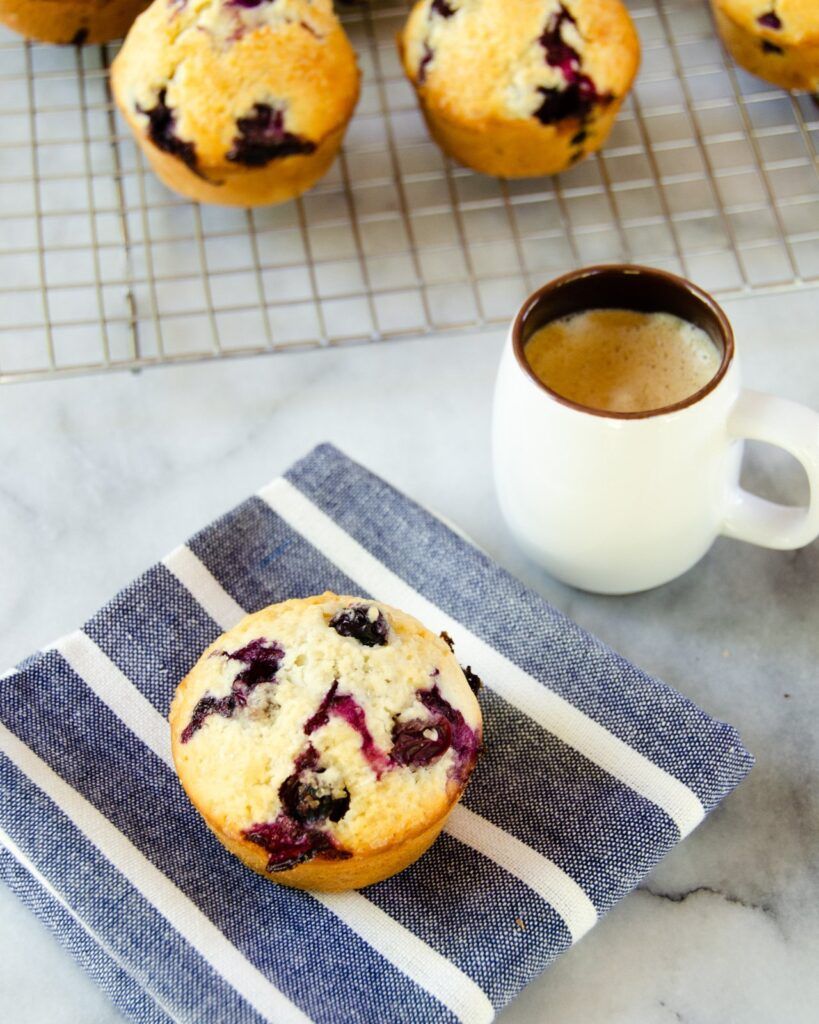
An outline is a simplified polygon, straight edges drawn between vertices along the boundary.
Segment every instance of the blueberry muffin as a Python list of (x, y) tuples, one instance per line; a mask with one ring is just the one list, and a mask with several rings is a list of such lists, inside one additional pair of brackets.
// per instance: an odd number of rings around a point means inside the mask
[(81, 45), (85, 43), (100, 43), (123, 37), (139, 13), (147, 7), (149, 0), (0, 0), (0, 22), (27, 38), (50, 43)]
[(413, 9), (398, 41), (405, 72), (415, 89), (430, 131), (443, 150), (460, 162), (480, 172), (507, 178), (559, 173), (604, 144), (639, 64), (639, 42), (628, 12), (617, 0), (421, 0)]
[(230, 205), (255, 206), (285, 201), (310, 188), (328, 169), (338, 151), (359, 93), (359, 73), (354, 52), (332, 9), (331, 0), (155, 0), (131, 30), (111, 70), (115, 100), (158, 176), (169, 188), (199, 201)]
[(177, 690), (170, 713), (173, 754), (178, 774), (187, 794), (221, 842), (253, 870), (287, 886), (335, 891), (362, 887), (392, 875), (417, 859), (434, 841), (464, 789), (481, 746), (482, 719), (475, 693), (477, 677), (459, 667), (447, 636), (436, 637), (413, 618), (382, 603), (327, 593), (316, 597), (286, 601), (248, 616), (209, 647)]
[(819, 92), (819, 0), (711, 0), (718, 30), (726, 47), (736, 62), (750, 72), (782, 88), (807, 90), (815, 93)]

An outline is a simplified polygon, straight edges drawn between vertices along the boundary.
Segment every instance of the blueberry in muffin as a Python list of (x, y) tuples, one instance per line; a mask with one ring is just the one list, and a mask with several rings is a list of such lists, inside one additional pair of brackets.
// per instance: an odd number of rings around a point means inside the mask
[(450, 156), (476, 170), (504, 178), (559, 173), (603, 145), (639, 65), (639, 44), (631, 19), (619, 0), (419, 0), (398, 39), (401, 58), (433, 137)]
[(472, 687), (476, 677), (461, 670), (447, 638), (436, 637), (413, 618), (380, 602), (326, 593), (316, 597), (286, 601), (249, 616), (211, 645), (177, 689), (170, 715), (173, 755), (180, 779), (191, 800), (222, 843), (252, 869), (282, 884), (330, 891), (357, 888), (388, 877), (416, 860), (434, 841), (466, 786), (482, 744), (482, 716)]
[(819, 0), (711, 0), (718, 31), (726, 47), (736, 62), (751, 73), (785, 89), (819, 92)]
[(155, 0), (130, 31), (112, 69), (112, 87), (117, 104), (158, 176), (167, 186), (192, 199), (220, 204), (251, 206), (283, 202), (307, 190), (328, 170), (338, 151), (360, 90), (356, 56), (332, 9), (331, 0)]

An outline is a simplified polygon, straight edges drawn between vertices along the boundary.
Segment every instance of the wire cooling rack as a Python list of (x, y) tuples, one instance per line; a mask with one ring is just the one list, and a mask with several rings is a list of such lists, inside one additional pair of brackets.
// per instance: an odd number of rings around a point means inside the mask
[(27, 44), (0, 29), (0, 380), (9, 381), (277, 350), (379, 340), (503, 324), (536, 284), (583, 263), (626, 260), (682, 272), (720, 296), (819, 286), (819, 110), (808, 96), (789, 95), (743, 73), (722, 52), (704, 0), (627, 0), (644, 46), (641, 74), (604, 152), (556, 178), (501, 182), (450, 164), (430, 140), (397, 60), (394, 39), (409, 6), (396, 0), (344, 8), (343, 19), (358, 51), (364, 76), (362, 95), (340, 159), (319, 186), (297, 202), (249, 211), (192, 205), (164, 189), (151, 174), (112, 105), (106, 75), (117, 46), (77, 49)]

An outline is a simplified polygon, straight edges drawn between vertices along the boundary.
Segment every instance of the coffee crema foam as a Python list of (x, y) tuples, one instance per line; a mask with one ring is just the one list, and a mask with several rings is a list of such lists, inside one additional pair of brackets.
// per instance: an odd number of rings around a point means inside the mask
[(716, 375), (721, 363), (721, 352), (704, 330), (672, 314), (663, 312), (648, 313), (621, 309), (595, 309), (577, 313), (551, 321), (536, 331), (525, 345), (525, 358), (539, 380), (557, 394), (585, 407), (612, 412), (647, 412), (673, 405), (696, 393)]

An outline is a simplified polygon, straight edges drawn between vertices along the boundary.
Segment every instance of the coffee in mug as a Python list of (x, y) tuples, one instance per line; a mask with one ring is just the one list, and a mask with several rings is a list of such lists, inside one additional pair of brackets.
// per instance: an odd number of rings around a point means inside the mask
[[(660, 585), (692, 567), (720, 534), (773, 548), (788, 549), (808, 544), (819, 535), (819, 414), (782, 398), (743, 389), (730, 323), (714, 299), (690, 282), (654, 268), (621, 265), (586, 268), (569, 274), (541, 288), (526, 301), (512, 324), (497, 376), (493, 414), (493, 461), (498, 500), (507, 525), (526, 552), (558, 578), (585, 589), (607, 593), (626, 593)], [(812, 493), (806, 507), (781, 506), (745, 491), (739, 481), (744, 438), (769, 442), (793, 454), (805, 468)]]
[(676, 404), (703, 388), (716, 374), (720, 366), (721, 354), (705, 330), (671, 313), (608, 308), (586, 310), (556, 319), (539, 328), (525, 344), (525, 358), (537, 378), (552, 391), (585, 407), (618, 412), (642, 412)]

